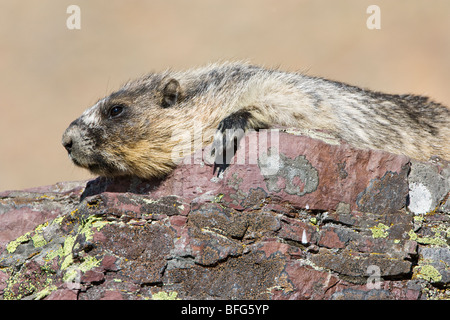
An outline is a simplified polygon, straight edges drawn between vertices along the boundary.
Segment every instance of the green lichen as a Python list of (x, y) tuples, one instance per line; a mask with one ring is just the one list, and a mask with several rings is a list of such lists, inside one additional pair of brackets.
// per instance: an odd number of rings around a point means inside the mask
[(87, 256), (83, 259), (85, 260), (79, 265), (80, 270), (84, 272), (88, 271), (95, 267), (99, 265), (101, 261), (92, 256)]
[[(14, 253), (18, 246), (31, 240), (35, 248), (44, 247), (47, 243), (43, 235), (44, 228), (49, 227), (49, 222), (46, 222), (39, 225), (31, 232), (29, 232), (8, 243), (6, 250), (10, 253)], [(52, 220), (51, 224), (56, 223), (54, 222), (59, 221), (63, 217)]]
[(75, 240), (78, 235), (83, 235), (87, 242), (93, 238), (94, 231), (93, 229), (99, 230), (108, 223), (97, 216), (90, 216), (80, 227), (76, 235), (74, 236), (68, 236), (65, 241), (61, 251), (59, 250), (51, 255), (54, 256), (59, 255), (63, 259), (64, 259), (61, 265), (61, 270), (66, 270), (62, 280), (69, 282), (72, 281), (76, 278), (80, 271), (85, 272), (99, 265), (101, 263), (95, 257), (89, 256), (85, 256), (83, 262), (79, 264), (75, 265), (74, 264), (73, 254), (72, 254), (74, 247), (76, 250)]
[(221, 193), (214, 197), (214, 199), (210, 202), (214, 203), (218, 203), (220, 207), (224, 208), (225, 210), (225, 206), (222, 203), (222, 199), (224, 196), (225, 195)]
[[(46, 260), (50, 261), (58, 256), (61, 262), (60, 266), (60, 270), (64, 271), (63, 281), (70, 282), (77, 278), (80, 272), (85, 272), (99, 265), (101, 262), (94, 257), (88, 255), (81, 258), (83, 262), (76, 264), (75, 263), (72, 251), (77, 250), (79, 244), (75, 241), (80, 235), (83, 236), (86, 241), (92, 240), (95, 230), (99, 230), (108, 223), (97, 216), (92, 215), (82, 222), (74, 234), (66, 236), (64, 242), (61, 247), (56, 250), (49, 250), (46, 256)], [(76, 210), (70, 214), (75, 214)], [(61, 223), (62, 219), (57, 222)]]
[(88, 218), (83, 224), (78, 232), (79, 234), (83, 234), (84, 235), (86, 240), (88, 241), (92, 239), (93, 237), (94, 231), (91, 229), (95, 228), (97, 231), (104, 227), (108, 222), (103, 220), (101, 217), (95, 216), (93, 215)]
[(31, 232), (29, 232), (25, 234), (21, 236), (20, 236), (16, 239), (9, 242), (6, 248), (9, 253), (14, 253), (19, 245), (27, 242), (30, 240)]
[(45, 288), (37, 293), (35, 297), (35, 300), (40, 300), (44, 298), (49, 295), (50, 295), (50, 293), (58, 289), (57, 288), (55, 285), (50, 285)]
[(418, 237), (418, 235), (411, 229), (408, 233), (408, 234), (410, 238), (410, 240), (416, 241)]
[(61, 270), (66, 270), (73, 262), (73, 257), (72, 255), (68, 255), (67, 257), (66, 255), (62, 263), (61, 264)]
[(224, 196), (225, 195), (221, 193), (216, 196), (215, 197), (212, 201), (212, 203), (220, 203), (222, 199)]
[(386, 231), (390, 228), (389, 227), (381, 223), (380, 223), (376, 226), (374, 226), (371, 228), (370, 229), (372, 233), (372, 237), (375, 238), (385, 238), (388, 236), (388, 232)]
[(152, 297), (153, 300), (179, 300), (181, 299), (177, 298), (178, 293), (176, 291), (170, 292), (168, 293), (164, 291), (160, 291), (160, 292), (153, 294)]
[(68, 282), (73, 282), (73, 280), (75, 280), (79, 274), (80, 270), (75, 266), (70, 266), (65, 273), (63, 277), (63, 281), (67, 283)]
[(56, 290), (56, 287), (51, 285), (53, 281), (51, 277), (52, 273), (47, 271), (49, 270), (41, 267), (39, 274), (35, 277), (27, 277), (20, 273), (19, 272), (13, 273), (13, 275), (7, 279), (5, 288), (3, 292), (3, 299), (8, 300), (18, 300), (22, 299), (26, 297), (28, 298), (41, 299), (50, 293), (51, 291)]
[(417, 267), (417, 270), (416, 277), (422, 279), (433, 282), (437, 282), (441, 281), (442, 277), (442, 276), (436, 268), (431, 265), (425, 265)]
[(423, 237), (419, 237), (412, 229), (408, 233), (410, 240), (416, 241), (418, 243), (422, 244), (431, 245), (446, 246), (446, 240), (441, 237), (440, 232), (435, 232), (435, 237), (427, 236)]
[(70, 257), (70, 263), (65, 267), (66, 271), (63, 277), (63, 281), (66, 282), (73, 282), (76, 278), (80, 276), (81, 272), (86, 272), (99, 265), (100, 261), (96, 259), (97, 258), (91, 256), (87, 256), (85, 257), (83, 262), (79, 264), (73, 264), (73, 261), (72, 256), (66, 257), (67, 260)]
[[(82, 272), (86, 272), (99, 265), (101, 261), (94, 257), (87, 254), (78, 248), (83, 241), (91, 241), (96, 231), (101, 229), (110, 222), (103, 221), (101, 217), (94, 215), (90, 215), (84, 220), (82, 216), (76, 217), (77, 209), (70, 213), (71, 219), (65, 219), (67, 215), (59, 217), (50, 222), (46, 222), (37, 226), (34, 230), (23, 235), (14, 240), (9, 242), (6, 248), (8, 253), (12, 256), (19, 246), (25, 243), (32, 243), (35, 248), (38, 248), (34, 255), (44, 252), (41, 256), (43, 264), (36, 279), (26, 277), (20, 272), (12, 271), (11, 275), (8, 279), (3, 294), (3, 299), (17, 299), (30, 298), (41, 299), (47, 296), (53, 291), (58, 288), (52, 283), (56, 273), (53, 260), (59, 257), (59, 268), (56, 268), (63, 273), (62, 277), (63, 281), (74, 281), (80, 276)], [(45, 230), (50, 225), (59, 225), (65, 220), (67, 223), (66, 227), (70, 226), (72, 229), (69, 234), (60, 238), (56, 238), (51, 241), (46, 241)], [(74, 258), (74, 252), (80, 251), (76, 260)]]
[(43, 236), (42, 234), (36, 234), (30, 239), (32, 239), (34, 247), (36, 248), (43, 247), (47, 242)]
[(69, 236), (71, 235), (67, 236), (64, 242), (62, 250), (62, 256), (66, 256), (71, 255), (72, 251), (75, 241), (75, 236)]
[(49, 261), (53, 259), (58, 256), (61, 257), (63, 257), (63, 247), (58, 248), (60, 249), (54, 250), (49, 250), (45, 258), (46, 261)]

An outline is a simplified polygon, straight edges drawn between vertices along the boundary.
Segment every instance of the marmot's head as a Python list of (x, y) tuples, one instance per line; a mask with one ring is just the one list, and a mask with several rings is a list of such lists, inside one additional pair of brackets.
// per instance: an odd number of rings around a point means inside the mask
[(105, 98), (100, 100), (77, 119), (71, 123), (64, 133), (62, 139), (62, 144), (68, 152), (70, 159), (77, 165), (87, 169), (96, 174), (107, 176), (135, 175), (142, 178), (160, 177), (168, 173), (175, 164), (171, 157), (172, 149), (176, 143), (172, 134), (176, 123), (177, 113), (179, 118), (182, 96), (182, 91), (178, 81), (164, 74), (153, 74), (126, 84), (121, 89)]

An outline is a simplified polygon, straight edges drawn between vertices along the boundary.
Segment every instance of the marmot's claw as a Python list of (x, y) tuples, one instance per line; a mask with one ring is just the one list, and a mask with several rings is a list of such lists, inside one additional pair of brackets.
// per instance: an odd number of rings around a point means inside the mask
[(223, 165), (227, 166), (230, 162), (236, 151), (240, 140), (244, 135), (248, 125), (249, 112), (241, 111), (240, 112), (234, 113), (230, 115), (221, 121), (215, 134), (211, 150), (211, 156), (215, 156), (215, 163), (218, 165)]
[(216, 132), (214, 136), (214, 138), (211, 150), (211, 156), (218, 156), (223, 153), (225, 141), (225, 137), (219, 126), (219, 128)]

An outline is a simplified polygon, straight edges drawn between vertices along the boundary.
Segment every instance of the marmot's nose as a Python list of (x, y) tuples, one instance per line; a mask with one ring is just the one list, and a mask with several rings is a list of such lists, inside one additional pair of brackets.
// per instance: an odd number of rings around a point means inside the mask
[(67, 151), (70, 154), (72, 150), (73, 142), (72, 138), (66, 133), (65, 132), (62, 139), (62, 143), (64, 147)]

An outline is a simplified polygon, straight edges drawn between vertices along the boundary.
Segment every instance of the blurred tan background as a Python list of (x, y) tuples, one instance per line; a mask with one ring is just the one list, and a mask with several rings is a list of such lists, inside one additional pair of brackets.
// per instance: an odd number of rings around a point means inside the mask
[[(243, 59), (268, 66), (278, 66), (287, 70), (296, 70), (390, 93), (412, 93), (428, 95), (445, 104), (450, 106), (450, 0), (398, 0), (394, 1), (334, 0), (296, 1), (272, 0), (226, 0), (130, 1), (0, 0), (0, 190), (18, 189), (92, 177), (89, 173), (73, 166), (60, 142), (63, 131), (85, 109), (129, 79), (153, 71), (158, 71), (170, 67), (177, 69), (201, 65), (212, 61)], [(375, 4), (381, 8), (381, 30), (370, 30), (366, 28), (367, 6)], [(67, 7), (76, 3), (81, 9), (81, 30), (70, 30), (66, 27)]]

